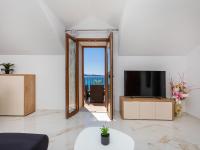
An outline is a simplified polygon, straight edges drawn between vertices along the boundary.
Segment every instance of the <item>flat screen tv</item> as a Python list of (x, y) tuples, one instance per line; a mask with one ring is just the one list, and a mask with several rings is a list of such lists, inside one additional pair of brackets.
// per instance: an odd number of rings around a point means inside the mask
[(166, 75), (165, 71), (124, 71), (124, 96), (139, 97), (160, 97), (165, 98), (166, 96)]

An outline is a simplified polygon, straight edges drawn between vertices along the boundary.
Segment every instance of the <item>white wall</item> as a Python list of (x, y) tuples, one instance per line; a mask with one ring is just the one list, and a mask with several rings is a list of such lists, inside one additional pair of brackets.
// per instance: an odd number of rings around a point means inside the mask
[(0, 63), (6, 62), (10, 62), (15, 64), (15, 68), (16, 72), (14, 73), (36, 74), (36, 108), (39, 109), (65, 109), (65, 56), (63, 55), (0, 55)]
[[(0, 63), (5, 62), (11, 62), (16, 64), (16, 73), (36, 73), (36, 89), (37, 109), (65, 109), (65, 55), (0, 55)], [(144, 56), (118, 56), (118, 37), (116, 34), (114, 41), (115, 41), (114, 48), (114, 106), (115, 110), (119, 110), (119, 96), (123, 95), (124, 87), (124, 82), (123, 84), (124, 76), (124, 70), (162, 70), (167, 71), (167, 85), (169, 81), (169, 73), (175, 76), (179, 73), (185, 72), (186, 61), (186, 57), (180, 56), (175, 57), (167, 56), (150, 56), (152, 57)], [(169, 96), (169, 86), (167, 86), (167, 95)]]
[[(0, 63), (7, 62), (15, 63), (16, 67), (15, 70), (17, 71), (14, 73), (30, 73), (36, 74), (36, 109), (65, 109), (65, 55), (56, 55), (61, 53), (60, 52), (64, 53), (63, 39), (61, 43), (62, 47), (57, 46), (57, 47), (52, 46), (44, 50), (51, 54), (51, 49), (54, 49), (55, 55), (41, 55), (37, 55), (45, 51), (39, 52), (42, 46), (38, 43), (34, 44), (36, 47), (29, 45), (28, 50), (31, 50), (32, 54), (36, 54), (34, 55), (1, 55), (5, 53), (4, 52), (8, 54), (16, 52), (18, 54), (22, 53), (16, 51), (19, 47), (10, 47), (10, 51), (8, 53), (5, 49), (1, 49), (4, 51), (0, 51)], [(103, 38), (108, 37), (109, 32), (91, 33), (85, 32), (76, 36), (87, 38), (99, 38), (99, 37)], [(55, 26), (55, 29), (62, 29), (58, 23), (51, 24), (54, 19), (53, 14), (50, 15), (48, 8), (42, 3), (39, 3), (47, 18), (50, 16), (51, 20), (48, 20), (52, 28)], [(90, 23), (95, 29), (98, 25), (99, 28), (112, 28), (108, 24), (102, 23), (99, 25), (101, 21), (91, 18)], [(115, 50), (114, 54), (115, 56), (114, 61), (117, 57), (118, 47), (118, 34), (115, 37), (114, 44)], [(84, 21), (75, 27), (79, 28), (86, 28)], [(62, 30), (57, 31), (58, 34), (56, 39), (62, 39)], [(17, 39), (21, 41), (15, 43), (19, 43), (23, 41), (23, 43), (27, 44), (27, 40)], [(45, 42), (45, 46), (48, 43), (54, 44), (56, 41), (50, 42)], [(32, 39), (35, 43), (38, 40)], [(34, 30), (34, 32), (38, 34), (39, 32)], [(45, 32), (45, 35), (49, 35), (44, 31), (40, 32)], [(21, 52), (25, 54), (27, 52)], [(52, 31), (52, 32), (56, 33), (56, 32)], [(4, 42), (6, 41), (1, 40)], [(21, 29), (18, 30), (21, 31)]]
[(116, 65), (117, 65), (114, 76), (115, 76), (114, 82), (115, 81), (114, 85), (115, 91), (115, 108), (118, 109), (119, 109), (119, 96), (123, 96), (124, 94), (124, 70), (156, 70), (161, 71), (159, 70), (166, 71), (166, 83), (167, 97), (170, 97), (170, 89), (169, 80), (171, 75), (175, 77), (176, 78), (179, 73), (184, 73), (186, 69), (186, 57), (182, 56), (118, 56), (118, 60)]
[[(163, 70), (167, 71), (167, 76), (170, 73), (175, 76), (179, 73), (185, 72), (187, 64), (185, 56), (157, 56), (160, 55), (175, 55), (184, 54), (200, 43), (199, 32), (199, 12), (199, 1), (196, 0), (190, 1), (183, 0), (180, 6), (180, 0), (160, 1), (154, 0), (150, 2), (147, 0), (129, 0), (126, 7), (121, 21), (120, 30), (120, 39), (121, 47), (119, 48), (119, 40), (118, 33), (114, 33), (114, 101), (115, 109), (119, 110), (119, 96), (123, 94), (123, 74), (124, 70)], [(64, 25), (51, 11), (42, 1), (26, 0), (0, 0), (0, 15), (1, 19), (0, 26), (0, 62), (11, 62), (16, 64), (16, 73), (32, 73), (36, 74), (37, 90), (37, 109), (65, 109), (65, 58), (64, 54), (65, 50), (64, 29)], [(114, 25), (118, 26), (117, 19), (109, 24), (111, 18), (105, 19), (101, 17), (93, 17), (85, 15), (80, 23), (68, 13), (71, 19), (71, 24), (67, 16), (65, 24), (70, 26), (77, 24), (74, 28), (97, 28), (101, 29), (112, 28)], [(195, 84), (200, 84), (199, 78), (200, 72), (196, 67), (199, 62), (199, 49), (188, 56), (188, 81)], [(200, 95), (198, 91), (193, 91), (187, 105), (188, 112), (196, 116), (200, 117), (199, 103), (198, 99)], [(78, 34), (79, 37), (107, 37), (109, 32), (88, 33), (84, 32), (84, 34)], [(66, 13), (60, 11), (61, 4), (64, 10), (66, 6), (59, 2), (58, 10), (61, 12), (60, 18), (66, 17)], [(14, 55), (16, 54), (36, 54), (34, 55)], [(133, 56), (135, 55), (153, 55), (151, 56)], [(118, 12), (113, 16), (120, 16)], [(52, 2), (51, 9), (54, 4), (53, 0)], [(169, 96), (169, 88), (167, 88), (168, 94)], [(83, 15), (79, 13), (74, 15)], [(38, 55), (40, 54), (48, 54), (46, 55)], [(168, 10), (172, 10), (170, 13)]]
[(191, 86), (192, 90), (188, 99), (186, 102), (186, 108), (187, 112), (196, 117), (200, 118), (200, 89), (196, 89), (199, 88), (200, 88), (200, 71), (199, 67), (200, 61), (200, 48), (199, 48), (190, 53), (187, 58), (188, 58), (187, 63), (187, 82), (192, 85)]
[[(0, 55), (0, 62), (11, 62), (16, 64), (16, 69), (17, 73), (35, 73), (37, 77), (37, 109), (64, 109), (65, 107), (65, 56), (63, 55)], [(123, 81), (124, 79), (124, 70), (162, 70), (167, 71), (167, 80), (170, 72), (173, 76), (174, 75), (185, 72), (186, 60), (185, 56), (179, 56), (175, 57), (171, 56), (120, 56), (119, 51), (123, 49), (119, 46), (119, 37), (117, 31), (114, 34), (114, 94), (114, 106), (115, 110), (119, 110), (119, 96), (123, 95), (124, 85)], [(110, 32), (92, 33), (88, 33), (84, 32), (75, 36), (82, 37), (92, 38), (97, 37), (107, 37)], [(102, 23), (101, 27), (97, 26), (100, 28), (108, 28), (112, 27), (106, 24)], [(95, 28), (99, 21), (94, 20), (91, 28), (93, 27)], [(81, 23), (75, 27), (79, 28), (87, 28)], [(169, 95), (169, 88), (167, 88), (168, 97)], [(129, 47), (125, 47), (125, 49), (129, 49)]]

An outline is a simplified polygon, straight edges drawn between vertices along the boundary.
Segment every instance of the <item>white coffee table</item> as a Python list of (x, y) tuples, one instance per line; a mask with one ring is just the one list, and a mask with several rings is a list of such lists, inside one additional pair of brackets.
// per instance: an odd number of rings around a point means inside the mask
[(135, 144), (132, 138), (129, 136), (117, 130), (113, 129), (109, 129), (110, 135), (110, 144), (106, 146), (105, 146), (101, 144), (100, 127), (91, 127), (84, 129), (78, 136), (74, 146), (74, 150), (134, 150), (134, 146)]

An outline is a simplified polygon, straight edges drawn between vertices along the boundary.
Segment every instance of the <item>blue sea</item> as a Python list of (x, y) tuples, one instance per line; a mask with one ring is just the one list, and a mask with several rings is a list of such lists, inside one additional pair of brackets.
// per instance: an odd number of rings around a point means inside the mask
[(84, 75), (84, 83), (86, 87), (87, 85), (90, 90), (90, 85), (105, 85), (105, 79), (104, 75)]

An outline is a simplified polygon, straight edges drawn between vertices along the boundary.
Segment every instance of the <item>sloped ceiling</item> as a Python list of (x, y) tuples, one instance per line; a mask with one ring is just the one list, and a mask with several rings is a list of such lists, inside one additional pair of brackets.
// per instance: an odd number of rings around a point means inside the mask
[(120, 28), (120, 44), (119, 53), (121, 55), (145, 56), (176, 55), (185, 55), (200, 45), (200, 0), (0, 0), (0, 54), (63, 54), (65, 50), (64, 32), (64, 28)]
[(108, 23), (109, 24), (114, 27), (118, 27), (119, 25), (123, 10), (127, 0), (44, 0), (47, 4), (55, 13), (65, 24), (67, 28), (70, 28), (78, 24), (87, 18), (93, 17)]
[(137, 55), (141, 56), (169, 55), (185, 55), (200, 45), (200, 0), (130, 0), (127, 4), (125, 9), (120, 28), (120, 44), (121, 46), (120, 51), (120, 55)]
[(54, 15), (48, 8), (46, 4), (42, 1), (36, 0), (1, 0), (0, 3), (0, 54), (64, 54), (64, 24), (60, 23), (58, 19)]

